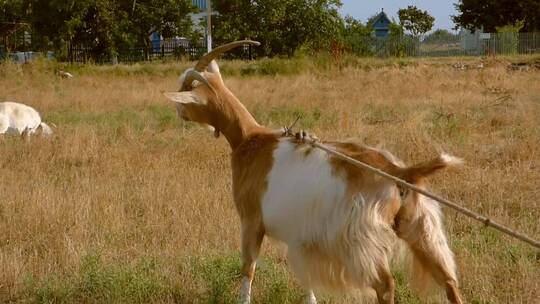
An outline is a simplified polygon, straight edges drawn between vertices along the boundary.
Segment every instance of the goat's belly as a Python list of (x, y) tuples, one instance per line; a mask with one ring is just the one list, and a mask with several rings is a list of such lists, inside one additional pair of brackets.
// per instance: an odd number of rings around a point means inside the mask
[(283, 140), (274, 152), (274, 164), (268, 178), (268, 188), (262, 199), (262, 213), (266, 234), (273, 238), (289, 243), (310, 243), (318, 240), (337, 230), (339, 221), (333, 220), (339, 207), (345, 198), (346, 184), (342, 178), (334, 175), (326, 153), (320, 150), (314, 150), (307, 154), (300, 149), (296, 149), (293, 143)]

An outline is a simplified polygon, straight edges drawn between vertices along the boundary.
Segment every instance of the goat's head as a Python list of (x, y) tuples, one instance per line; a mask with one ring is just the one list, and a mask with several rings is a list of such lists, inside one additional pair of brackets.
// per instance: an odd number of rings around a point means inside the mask
[[(166, 92), (165, 96), (176, 103), (177, 113), (182, 119), (199, 123), (203, 125), (210, 126), (215, 129), (214, 133), (217, 137), (221, 132), (225, 132), (224, 128), (230, 128), (222, 121), (227, 119), (226, 115), (233, 116), (238, 114), (239, 108), (244, 108), (223, 84), (219, 68), (215, 60), (220, 55), (227, 51), (239, 46), (247, 44), (255, 45), (259, 45), (259, 42), (248, 40), (243, 40), (230, 43), (219, 47), (204, 55), (197, 63), (194, 68), (190, 68), (183, 72), (179, 79), (180, 87), (179, 92)], [(230, 119), (233, 120), (238, 118), (236, 116)]]

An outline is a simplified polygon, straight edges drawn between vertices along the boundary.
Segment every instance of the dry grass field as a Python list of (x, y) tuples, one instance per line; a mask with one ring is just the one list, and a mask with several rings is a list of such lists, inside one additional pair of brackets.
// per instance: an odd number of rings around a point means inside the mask
[[(23, 141), (18, 138), (0, 138), (0, 303), (234, 303), (239, 285), (239, 222), (232, 202), (228, 144), (223, 138), (215, 140), (210, 132), (176, 118), (174, 107), (161, 94), (178, 88), (177, 76), (189, 63), (101, 67), (66, 67), (76, 75), (72, 80), (55, 76), (56, 65), (39, 62), (27, 65), (0, 64), (0, 100), (19, 101), (36, 107), (47, 121), (57, 125), (55, 138)], [(360, 60), (332, 68), (332, 61), (308, 65), (309, 60), (223, 63), (225, 82), (262, 124), (278, 128), (301, 116), (299, 127), (312, 131), (323, 139), (355, 139), (370, 145), (382, 145), (409, 163), (430, 158), (442, 150), (466, 159), (464, 167), (439, 174), (431, 180), (431, 190), (540, 240), (540, 70), (512, 71), (505, 64), (507, 59), (493, 58), (485, 60), (483, 69), (457, 70), (450, 65), (459, 60), (468, 60), (473, 67), (479, 59)], [(458, 262), (463, 295), (467, 303), (540, 303), (540, 251), (445, 208), (446, 228)], [(288, 268), (283, 246), (266, 240), (254, 284), (254, 303), (300, 303), (304, 296)], [(399, 303), (420, 303), (409, 290), (404, 273), (396, 269)], [(354, 303), (359, 296), (323, 295), (320, 303)], [(436, 295), (430, 302), (441, 302)]]

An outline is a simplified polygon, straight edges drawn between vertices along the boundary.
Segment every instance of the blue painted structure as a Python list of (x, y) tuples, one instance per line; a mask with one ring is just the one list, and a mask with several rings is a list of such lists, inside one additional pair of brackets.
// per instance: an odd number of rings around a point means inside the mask
[(376, 17), (373, 24), (373, 28), (375, 32), (375, 36), (378, 38), (384, 38), (388, 36), (389, 31), (389, 27), (391, 23), (391, 21), (388, 17), (383, 10), (376, 16)]
[(192, 0), (192, 4), (195, 6), (196, 6), (201, 10), (206, 10), (207, 7), (206, 0)]
[(152, 33), (150, 36), (151, 45), (152, 45), (153, 52), (159, 52), (161, 49), (161, 40), (162, 42), (161, 35), (157, 32), (152, 32)]

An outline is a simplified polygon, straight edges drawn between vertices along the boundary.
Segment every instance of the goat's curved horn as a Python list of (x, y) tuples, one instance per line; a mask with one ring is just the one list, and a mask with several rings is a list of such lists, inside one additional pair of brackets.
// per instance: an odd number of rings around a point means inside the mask
[(184, 81), (180, 90), (181, 91), (186, 91), (191, 90), (193, 81), (196, 80), (208, 86), (215, 95), (218, 95), (213, 87), (203, 75), (199, 72), (195, 70), (191, 69), (191, 70), (187, 71)]
[(199, 72), (203, 72), (207, 67), (209, 63), (220, 55), (236, 47), (246, 44), (256, 45), (260, 45), (260, 42), (249, 40), (240, 40), (242, 41), (237, 41), (226, 44), (218, 47), (214, 49), (210, 52), (206, 54), (201, 58), (199, 60), (195, 66), (195, 70)]
[(196, 80), (212, 88), (207, 79), (201, 74), (198, 71), (194, 70), (190, 70), (186, 72), (185, 78), (182, 84), (181, 90), (179, 91), (186, 91), (191, 89), (192, 84), (194, 80)]

